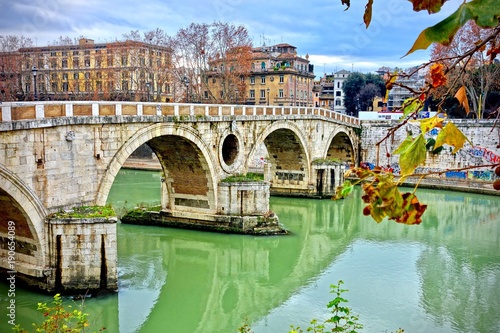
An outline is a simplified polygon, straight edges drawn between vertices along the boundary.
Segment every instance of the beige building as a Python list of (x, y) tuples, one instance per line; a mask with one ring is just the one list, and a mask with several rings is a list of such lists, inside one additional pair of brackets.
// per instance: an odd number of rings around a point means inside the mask
[[(228, 101), (236, 104), (259, 105), (294, 106), (313, 107), (314, 66), (308, 61), (308, 55), (301, 57), (297, 55), (296, 47), (289, 44), (278, 44), (270, 46), (262, 46), (251, 49), (250, 68), (246, 73), (241, 75), (239, 84), (234, 85), (234, 92), (228, 92), (235, 96)], [(211, 95), (220, 96), (223, 91), (213, 93), (223, 85), (214, 78), (208, 81), (208, 88), (212, 92), (204, 94), (205, 102), (215, 102), (210, 100)]]
[(175, 98), (171, 84), (171, 53), (167, 47), (149, 44), (136, 41), (129, 41), (106, 43), (96, 43), (91, 39), (82, 38), (77, 45), (67, 45), (23, 48), (19, 50), (21, 60), (20, 77), (20, 90), (26, 99), (40, 99), (69, 100), (73, 99), (86, 100), (106, 100), (165, 101)]

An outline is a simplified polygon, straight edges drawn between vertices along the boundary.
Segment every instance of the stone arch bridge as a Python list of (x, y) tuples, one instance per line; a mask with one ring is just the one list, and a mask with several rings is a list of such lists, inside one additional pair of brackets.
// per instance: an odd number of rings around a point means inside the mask
[[(128, 157), (141, 145), (148, 144), (160, 160), (163, 169), (161, 201), (163, 210), (172, 217), (190, 220), (203, 220), (207, 224), (219, 222), (221, 218), (246, 217), (265, 214), (269, 209), (269, 194), (304, 196), (329, 196), (342, 181), (345, 165), (358, 163), (360, 123), (358, 119), (320, 108), (226, 105), (136, 103), (131, 102), (27, 102), (1, 104), (0, 125), (0, 249), (1, 255), (0, 268), (5, 275), (14, 274), (31, 285), (45, 290), (76, 291), (82, 290), (117, 289), (116, 260), (116, 221), (99, 218), (87, 219), (51, 219), (50, 214), (82, 205), (104, 205), (116, 175)], [(263, 162), (266, 183), (233, 186), (222, 181), (228, 176), (246, 173), (256, 160)], [(259, 154), (264, 145), (268, 156), (262, 161)]]

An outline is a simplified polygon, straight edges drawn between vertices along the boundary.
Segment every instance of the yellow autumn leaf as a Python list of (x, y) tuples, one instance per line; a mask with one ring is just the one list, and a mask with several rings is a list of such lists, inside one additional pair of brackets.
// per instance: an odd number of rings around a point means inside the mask
[(469, 114), (470, 110), (468, 101), (466, 93), (466, 89), (463, 85), (457, 92), (454, 97), (458, 100), (461, 106), (464, 107), (465, 110), (467, 115)]
[(454, 147), (453, 154), (463, 147), (466, 141), (468, 141), (472, 145), (468, 138), (456, 127), (457, 126), (450, 121), (439, 133), (437, 137), (435, 142), (434, 149), (436, 149), (444, 144), (447, 144)]
[(442, 124), (445, 118), (441, 118), (436, 115), (430, 118), (427, 118), (420, 120), (420, 125), (422, 133), (426, 133), (435, 128), (442, 128)]

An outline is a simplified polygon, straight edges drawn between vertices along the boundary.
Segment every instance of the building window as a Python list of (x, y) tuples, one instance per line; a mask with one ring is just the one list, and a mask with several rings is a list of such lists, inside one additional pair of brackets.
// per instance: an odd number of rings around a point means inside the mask
[(265, 76), (261, 76), (261, 84), (265, 84), (266, 82), (266, 77)]
[(265, 62), (261, 62), (261, 69), (264, 71), (266, 68), (266, 63)]
[(75, 72), (73, 76), (75, 80), (78, 80), (79, 78), (79, 74), (77, 71), (76, 74)]
[(62, 56), (67, 56), (68, 54), (68, 52), (66, 51), (62, 51), (62, 55), (61, 53)]
[(51, 53), (50, 51), (50, 56), (55, 57), (56, 56), (56, 52), (52, 51)]
[(74, 59), (73, 62), (73, 68), (78, 68), (79, 66), (79, 61), (78, 59)]
[(90, 72), (86, 72), (85, 75), (85, 79), (90, 79)]
[(284, 83), (284, 75), (280, 75), (279, 78), (279, 83)]
[(341, 95), (341, 91), (336, 91), (336, 97), (340, 97)]
[(255, 99), (255, 90), (251, 89), (250, 91), (249, 89), (250, 99)]
[(127, 91), (128, 89), (128, 81), (122, 81), (122, 91)]
[(62, 86), (62, 88), (63, 92), (67, 92), (68, 90), (68, 83), (66, 82), (64, 82)]
[(108, 56), (107, 59), (107, 65), (108, 67), (112, 67), (113, 65), (113, 58), (112, 56)]
[(73, 56), (78, 56), (79, 54), (79, 52), (77, 51), (73, 51)]
[(336, 99), (335, 104), (337, 106), (341, 106), (342, 104), (341, 100), (340, 99)]
[(337, 82), (337, 88), (340, 89), (340, 82)]
[(102, 82), (100, 81), (96, 81), (96, 87), (99, 92), (102, 92)]
[(265, 89), (261, 89), (260, 92), (260, 99), (266, 99), (266, 91)]
[(85, 61), (85, 65), (86, 67), (90, 67), (90, 58), (87, 58), (83, 61)]
[(122, 66), (127, 66), (127, 58), (126, 56), (122, 56), (121, 58), (121, 62)]
[(255, 78), (256, 77), (252, 76), (250, 78), (250, 84), (255, 84)]
[(278, 96), (279, 98), (283, 98), (284, 97), (284, 93), (283, 89), (279, 89), (278, 92)]
[[(51, 79), (54, 80), (52, 81), (57, 80), (57, 75), (58, 74), (55, 73), (51, 74)], [(63, 80), (64, 78), (64, 73), (63, 75)]]
[(68, 80), (68, 74), (67, 73), (63, 73), (62, 76), (63, 80)]
[(90, 55), (90, 50), (85, 50), (84, 53), (86, 55)]

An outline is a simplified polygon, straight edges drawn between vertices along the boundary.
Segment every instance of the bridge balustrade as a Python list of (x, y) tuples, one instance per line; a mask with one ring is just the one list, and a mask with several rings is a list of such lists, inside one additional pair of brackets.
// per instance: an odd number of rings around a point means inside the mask
[(63, 117), (94, 116), (155, 116), (188, 117), (211, 117), (236, 116), (318, 116), (332, 119), (338, 121), (359, 126), (361, 121), (356, 118), (327, 109), (314, 107), (284, 106), (248, 105), (189, 104), (183, 103), (155, 103), (88, 101), (50, 101), (48, 102), (10, 102), (1, 104), (0, 123), (29, 120)]

